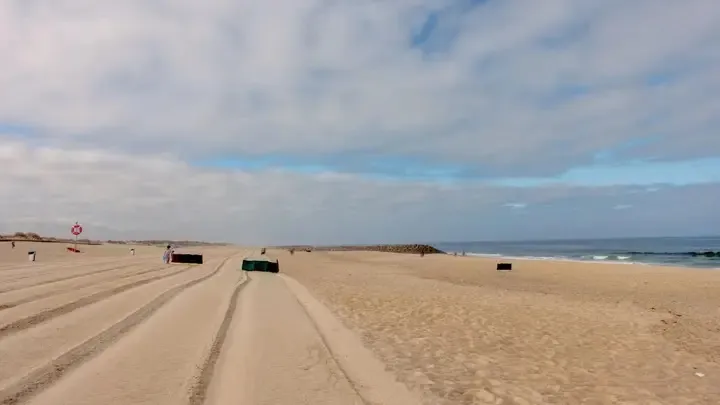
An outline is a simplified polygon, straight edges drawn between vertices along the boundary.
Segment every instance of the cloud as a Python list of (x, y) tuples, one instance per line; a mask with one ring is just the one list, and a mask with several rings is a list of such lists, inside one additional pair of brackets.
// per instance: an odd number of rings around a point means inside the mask
[[(658, 142), (626, 152), (630, 157), (676, 159), (707, 156), (720, 145), (714, 130), (718, 123), (720, 79), (716, 73), (720, 54), (720, 4), (711, 0), (632, 2), (551, 0), (531, 11), (524, 2), (411, 0), (377, 3), (307, 0), (261, 2), (218, 0), (199, 3), (188, 0), (133, 0), (105, 5), (87, 0), (11, 1), (0, 5), (0, 55), (3, 61), (0, 89), (14, 96), (0, 100), (0, 121), (32, 127), (52, 141), (135, 150), (168, 151), (189, 158), (225, 155), (294, 154), (311, 159), (346, 154), (424, 159), (427, 164), (461, 164), (466, 167), (522, 175), (559, 172), (590, 161), (599, 149), (614, 148), (637, 136), (658, 135)], [(434, 15), (437, 23), (424, 41), (436, 44), (430, 50), (413, 43), (413, 34)], [(674, 80), (648, 86), (647, 78), (670, 72)], [(580, 95), (566, 89), (584, 87)]]
[(523, 203), (507, 203), (502, 206), (514, 209), (523, 209), (527, 207), (527, 204)]
[[(588, 187), (546, 186), (533, 189), (495, 186), (476, 182), (451, 185), (433, 182), (367, 179), (360, 176), (329, 172), (312, 174), (300, 174), (272, 169), (250, 172), (197, 168), (170, 157), (129, 155), (98, 150), (73, 150), (42, 147), (36, 148), (5, 140), (0, 148), (0, 166), (11, 169), (0, 171), (0, 228), (8, 232), (23, 230), (64, 235), (75, 221), (81, 221), (89, 238), (199, 238), (246, 243), (341, 243), (397, 242), (511, 238), (616, 236), (626, 233), (629, 226), (638, 234), (687, 234), (712, 232), (720, 225), (713, 197), (720, 191), (720, 185), (668, 186), (651, 193), (640, 187)], [(607, 207), (620, 200), (639, 208), (631, 214), (607, 214)], [(514, 216), (504, 206), (516, 207), (523, 204), (532, 205), (534, 215), (531, 219)]]
[[(555, 229), (555, 236), (624, 234), (620, 229), (653, 234), (706, 231), (704, 200), (717, 200), (720, 105), (720, 3), (714, 0), (548, 1), (532, 9), (524, 1), (416, 0), (373, 2), (310, 0), (236, 1), (138, 0), (104, 3), (88, 0), (7, 0), (0, 3), (0, 138), (4, 162), (12, 162), (13, 171), (2, 170), (1, 205), (14, 215), (0, 220), (7, 227), (31, 226), (51, 228), (81, 219), (105, 234), (197, 235), (243, 240), (434, 239), (546, 237), (542, 229)], [(632, 227), (591, 218), (618, 204), (632, 204)], [(533, 220), (506, 217), (507, 206), (520, 201), (533, 207)], [(680, 214), (662, 198), (693, 207), (686, 223), (667, 220)], [(455, 236), (453, 232), (474, 225), (474, 231)], [(685, 200), (687, 194), (702, 196), (703, 200)], [(569, 229), (566, 215), (576, 215)]]

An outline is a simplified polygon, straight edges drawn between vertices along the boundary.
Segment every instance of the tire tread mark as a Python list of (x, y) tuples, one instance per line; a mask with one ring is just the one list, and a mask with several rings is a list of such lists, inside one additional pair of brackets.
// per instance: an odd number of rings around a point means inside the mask
[(188, 405), (201, 405), (205, 402), (208, 389), (212, 380), (215, 370), (216, 364), (219, 358), (231, 324), (237, 308), (239, 295), (242, 290), (251, 280), (245, 271), (245, 278), (238, 282), (232, 294), (225, 314), (222, 322), (214, 339), (208, 355), (202, 365), (200, 373), (197, 377), (190, 389), (190, 393), (188, 401)]
[[(29, 264), (26, 262), (11, 263), (0, 265), (0, 272), (5, 271), (28, 269), (36, 269), (40, 270), (49, 268), (61, 264), (72, 264), (77, 263), (75, 258), (58, 258), (51, 262), (43, 262), (36, 264)], [(117, 260), (111, 260), (106, 257), (95, 257), (97, 258), (90, 259), (92, 264), (109, 264)]]
[[(106, 260), (94, 262), (79, 262), (81, 263), (70, 261), (66, 262), (62, 261), (44, 263), (46, 264), (41, 267), (32, 266), (8, 268), (4, 271), (19, 270), (26, 270), (30, 271), (37, 270), (37, 272), (29, 274), (27, 273), (20, 273), (18, 277), (13, 277), (13, 275), (5, 275), (6, 279), (3, 279), (3, 282), (11, 282), (33, 277), (45, 275), (57, 272), (58, 269), (63, 270), (73, 268), (79, 266), (90, 268), (94, 266), (104, 266), (117, 264), (118, 259), (113, 260)], [(143, 263), (142, 258), (135, 258), (130, 259), (134, 263), (139, 264)], [(0, 276), (4, 276), (1, 273)]]
[(126, 274), (113, 278), (96, 280), (85, 284), (75, 285), (60, 289), (55, 289), (42, 293), (37, 294), (17, 300), (0, 304), (0, 311), (6, 309), (12, 308), (20, 305), (38, 300), (65, 293), (70, 291), (93, 286), (112, 281), (117, 281), (136, 276), (138, 276), (156, 271), (168, 267), (166, 266), (159, 266), (134, 273)]
[(21, 319), (0, 326), (0, 339), (12, 334), (35, 326), (59, 316), (69, 313), (85, 306), (90, 305), (131, 289), (165, 278), (171, 277), (187, 271), (190, 267), (190, 265), (176, 272), (140, 280), (126, 284), (107, 290), (98, 292), (81, 298), (75, 301), (55, 307)]
[(14, 292), (45, 285), (87, 276), (98, 274), (103, 272), (116, 270), (134, 266), (136, 266), (143, 263), (136, 263), (132, 264), (125, 264), (121, 266), (118, 266), (96, 270), (86, 273), (72, 275), (44, 281), (29, 285), (21, 286), (16, 288), (12, 288), (0, 289), (0, 294), (10, 292)]
[(304, 303), (299, 298), (297, 294), (286, 285), (286, 287), (293, 296), (295, 300), (299, 305), (306, 317), (310, 322), (325, 349), (329, 355), (329, 360), (336, 366), (350, 386), (364, 405), (373, 405), (375, 404), (363, 395), (359, 386), (350, 376), (350, 375), (338, 359), (337, 353), (332, 350), (326, 336), (321, 330), (316, 319), (312, 315)]
[(226, 257), (211, 273), (167, 290), (119, 322), (66, 352), (47, 364), (35, 370), (20, 380), (0, 392), (0, 405), (17, 405), (25, 402), (53, 384), (70, 371), (75, 369), (97, 355), (101, 353), (122, 337), (151, 316), (168, 302), (185, 290), (214, 276), (221, 270), (230, 257)]

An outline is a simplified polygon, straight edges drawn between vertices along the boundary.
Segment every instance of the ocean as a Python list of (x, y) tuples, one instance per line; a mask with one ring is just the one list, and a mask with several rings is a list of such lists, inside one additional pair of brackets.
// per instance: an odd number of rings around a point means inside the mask
[[(431, 243), (432, 246), (449, 253), (464, 252), (468, 255), (488, 257), (504, 257), (549, 260), (562, 260), (633, 264), (649, 264), (701, 268), (720, 268), (720, 236), (714, 237), (669, 237), (635, 238), (560, 240), (503, 242), (459, 242)], [(705, 256), (704, 252), (715, 252), (717, 256), (711, 257)]]

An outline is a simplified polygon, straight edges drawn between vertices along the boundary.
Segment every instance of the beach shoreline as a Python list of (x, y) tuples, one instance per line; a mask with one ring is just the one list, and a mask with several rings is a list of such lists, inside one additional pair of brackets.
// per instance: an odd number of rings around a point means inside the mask
[(464, 253), (484, 257), (500, 257), (515, 260), (545, 260), (572, 261), (598, 263), (629, 263), (690, 268), (720, 268), (720, 236), (703, 236), (701, 237), (673, 237), (593, 239), (545, 240), (528, 241), (435, 243), (435, 246), (447, 252)]
[[(475, 258), (484, 259), (492, 259), (505, 262), (510, 261), (523, 261), (554, 262), (587, 264), (608, 265), (635, 266), (651, 266), (675, 268), (679, 269), (706, 270), (720, 270), (720, 261), (717, 265), (717, 267), (685, 265), (673, 263), (657, 263), (637, 261), (612, 260), (600, 259), (581, 259), (553, 257), (515, 256), (508, 256), (497, 254), (469, 253), (467, 251), (463, 257), (461, 252), (447, 252), (446, 254), (455, 257)], [(453, 254), (457, 253), (457, 257)]]

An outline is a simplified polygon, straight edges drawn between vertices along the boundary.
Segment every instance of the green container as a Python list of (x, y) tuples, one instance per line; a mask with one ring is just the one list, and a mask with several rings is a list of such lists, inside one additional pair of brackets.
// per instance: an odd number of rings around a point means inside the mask
[(242, 263), (242, 270), (249, 271), (256, 271), (278, 273), (279, 271), (279, 264), (277, 260), (271, 260), (263, 258), (259, 259), (245, 258)]

